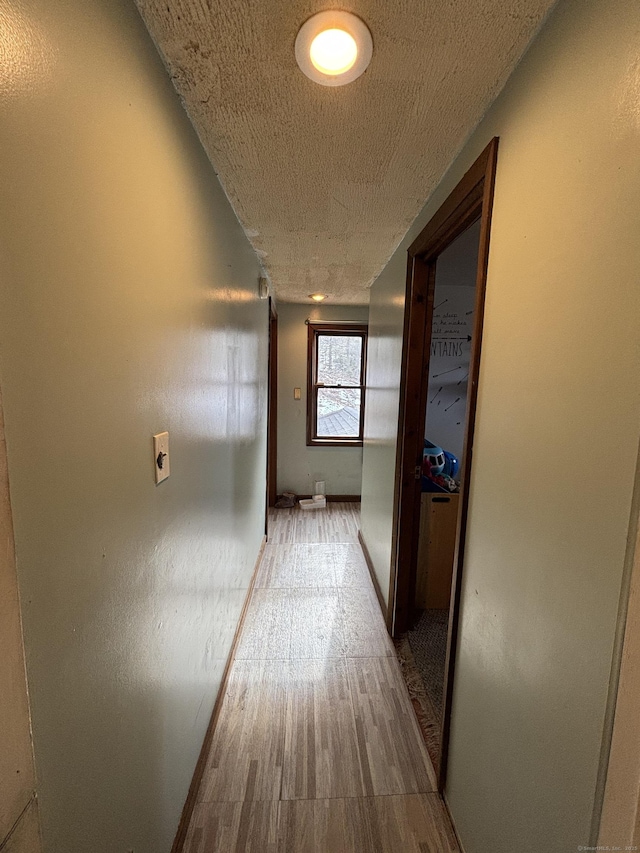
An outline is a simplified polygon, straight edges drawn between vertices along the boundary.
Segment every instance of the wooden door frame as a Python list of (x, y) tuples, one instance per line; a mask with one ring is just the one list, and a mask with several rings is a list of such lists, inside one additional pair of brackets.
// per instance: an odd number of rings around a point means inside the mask
[(481, 222), (476, 285), (474, 321), (468, 388), (468, 404), (461, 469), (461, 487), (447, 643), (438, 787), (442, 793), (445, 784), (455, 661), (469, 499), (469, 492), (486, 285), (490, 229), (498, 145), (498, 137), (492, 140), (409, 248), (408, 259), (401, 377), (392, 552), (388, 616), (388, 627), (393, 637), (401, 635), (410, 627), (414, 604), (421, 495), (421, 476), (415, 473), (421, 466), (425, 428), (431, 335), (437, 257), (478, 218)]
[(269, 296), (269, 331), (268, 354), (268, 403), (267, 426), (267, 516), (268, 508), (275, 505), (277, 498), (277, 412), (278, 402), (277, 398), (278, 380), (278, 318), (274, 301)]

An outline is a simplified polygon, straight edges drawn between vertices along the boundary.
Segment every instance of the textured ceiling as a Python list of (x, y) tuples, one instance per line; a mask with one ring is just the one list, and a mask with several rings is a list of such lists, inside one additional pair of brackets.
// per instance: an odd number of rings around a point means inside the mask
[(375, 42), (371, 64), (363, 76), (345, 87), (320, 87), (301, 73), (294, 59), (294, 42), (299, 27), (311, 14), (332, 6), (313, 0), (137, 0), (138, 6), (215, 169), (281, 301), (304, 301), (312, 291), (328, 293), (332, 303), (368, 303), (368, 287), (379, 273), (463, 143), (506, 80), (555, 0), (356, 0), (341, 6), (365, 19)]

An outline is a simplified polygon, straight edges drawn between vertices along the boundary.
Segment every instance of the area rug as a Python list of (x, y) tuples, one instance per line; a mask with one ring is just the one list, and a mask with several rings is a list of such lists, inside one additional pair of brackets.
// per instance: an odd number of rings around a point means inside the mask
[(425, 610), (421, 615), (414, 628), (401, 638), (395, 641), (396, 652), (408, 690), (433, 765), (437, 772), (439, 762), (443, 699), (443, 691), (448, 623), (448, 610)]
[(394, 641), (397, 656), (408, 691), (429, 756), (436, 772), (438, 771), (440, 751), (440, 735), (441, 725), (440, 720), (426, 692), (421, 675), (416, 665), (410, 644), (405, 636)]
[(448, 624), (448, 610), (429, 609), (423, 611), (415, 625), (406, 635), (412, 651), (417, 668), (421, 675), (427, 693), (440, 720), (442, 718), (443, 698), (443, 692)]

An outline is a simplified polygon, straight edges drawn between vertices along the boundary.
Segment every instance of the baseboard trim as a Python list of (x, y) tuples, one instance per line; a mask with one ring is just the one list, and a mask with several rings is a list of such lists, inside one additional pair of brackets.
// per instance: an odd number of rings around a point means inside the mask
[(458, 832), (445, 793), (444, 792), (441, 794), (442, 800), (444, 805), (452, 828), (456, 839), (457, 844), (461, 853), (465, 853), (465, 850)]
[(214, 733), (219, 717), (230, 671), (234, 660), (250, 599), (255, 585), (258, 570), (268, 538), (264, 535), (262, 541), (231, 646), (212, 713), (182, 812), (177, 832), (170, 853), (182, 853), (189, 825), (196, 802), (198, 793), (202, 780)]
[(386, 625), (387, 617), (387, 607), (377, 578), (375, 572), (372, 560), (361, 530), (358, 530), (358, 538), (371, 578)]
[[(345, 495), (334, 494), (330, 495), (326, 495), (327, 502), (361, 502), (361, 495)], [(297, 500), (304, 499), (309, 499), (313, 496), (311, 494), (305, 495), (296, 495)]]

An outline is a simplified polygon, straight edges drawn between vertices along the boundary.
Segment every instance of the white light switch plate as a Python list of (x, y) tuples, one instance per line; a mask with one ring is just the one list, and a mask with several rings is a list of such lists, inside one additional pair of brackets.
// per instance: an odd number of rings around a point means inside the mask
[(169, 432), (163, 432), (153, 436), (153, 446), (155, 474), (155, 482), (157, 484), (168, 478), (170, 474), (169, 437)]
[(294, 389), (294, 399), (297, 400), (301, 400), (301, 388), (297, 387), (295, 388)]

